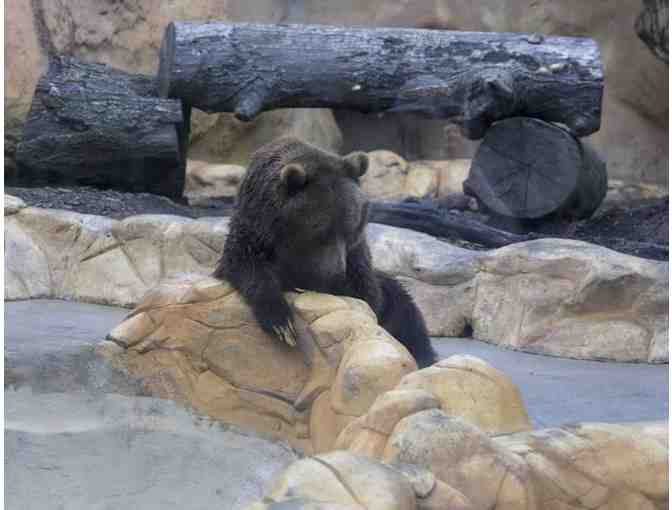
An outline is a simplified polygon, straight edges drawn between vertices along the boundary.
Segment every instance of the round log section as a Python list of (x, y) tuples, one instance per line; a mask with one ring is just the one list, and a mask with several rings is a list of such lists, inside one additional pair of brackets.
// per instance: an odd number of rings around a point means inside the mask
[(186, 163), (184, 138), (186, 134), (181, 102), (173, 99), (159, 98), (154, 79), (148, 76), (127, 73), (101, 64), (84, 63), (70, 57), (52, 57), (47, 71), (38, 81), (24, 129), (22, 140), (17, 149), (18, 173), (6, 184), (18, 186), (76, 185), (135, 192), (150, 192), (172, 197), (182, 197)]
[(577, 135), (584, 136), (597, 131), (600, 125), (603, 73), (597, 43), (591, 39), (518, 33), (485, 33), (395, 28), (339, 27), (320, 25), (279, 25), (173, 22), (167, 26), (163, 36), (157, 80), (161, 96), (182, 99), (186, 104), (208, 112), (234, 112), (239, 120), (250, 120), (263, 111), (276, 108), (305, 107), (348, 109), (364, 112), (417, 112), (427, 117), (448, 119), (460, 125), (467, 137), (479, 140), (493, 121), (514, 116), (527, 116), (565, 124)]
[(566, 129), (537, 119), (519, 117), (504, 120), (493, 125), (487, 132), (473, 159), (470, 174), (463, 184), (465, 193), (476, 197), (487, 211), (506, 217), (518, 219), (538, 219), (551, 215), (559, 215), (576, 219), (589, 217), (598, 208), (606, 193), (607, 185), (606, 165), (595, 152), (570, 134)]

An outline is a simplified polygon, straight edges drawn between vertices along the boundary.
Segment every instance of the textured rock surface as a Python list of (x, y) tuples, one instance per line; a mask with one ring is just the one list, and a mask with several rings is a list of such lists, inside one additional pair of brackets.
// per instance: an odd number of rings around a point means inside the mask
[[(376, 267), (398, 277), (408, 288), (424, 314), (431, 336), (462, 336), (467, 326), (473, 327), (473, 337), (530, 352), (578, 358), (662, 362), (668, 360), (668, 292), (669, 264), (625, 255), (594, 245), (572, 240), (544, 239), (484, 252), (463, 249), (421, 233), (371, 223), (366, 229)], [(184, 273), (211, 274), (229, 228), (227, 218), (188, 219), (169, 215), (139, 215), (119, 221), (97, 216), (20, 206), (20, 201), (9, 198), (5, 212), (6, 273), (5, 296), (9, 300), (42, 297), (60, 298), (133, 307), (148, 290), (166, 279)]]
[(478, 358), (457, 355), (440, 361), (432, 366), (406, 375), (394, 389), (380, 395), (366, 413), (353, 421), (339, 434), (334, 448), (348, 450), (354, 453), (382, 458), (399, 423), (408, 417), (427, 410), (437, 410), (463, 420), (487, 434), (496, 434), (531, 430), (531, 425), (519, 391), (507, 376)]
[(263, 113), (250, 122), (239, 121), (231, 114), (220, 114), (210, 128), (204, 130), (200, 135), (196, 132), (192, 136), (189, 155), (194, 158), (214, 162), (247, 166), (253, 151), (272, 140), (282, 136), (294, 136), (325, 149), (338, 153), (342, 145), (342, 135), (331, 111), (327, 109), (280, 109)]
[[(300, 461), (292, 465), (276, 481), (276, 489), (266, 501), (250, 509), (272, 508), (270, 502), (291, 500), (292, 489), (300, 491), (302, 508), (342, 508), (326, 504), (352, 504), (352, 491), (343, 491), (344, 479), (379, 479), (382, 473), (390, 473), (384, 479), (389, 483), (395, 470), (410, 482), (416, 498), (414, 506), (374, 506), (367, 502), (376, 494), (381, 482), (358, 488), (355, 508), (407, 508), (428, 509), (451, 508), (466, 509), (505, 508), (511, 510), (612, 510), (651, 510), (666, 508), (668, 493), (668, 431), (666, 422), (620, 424), (586, 423), (566, 427), (490, 437), (460, 418), (452, 417), (437, 409), (417, 410), (397, 423), (382, 450), (357, 454), (384, 461), (379, 464), (363, 462), (362, 457), (338, 451), (332, 454), (341, 462), (326, 476), (318, 478), (315, 473), (323, 468)], [(407, 492), (407, 483), (398, 480), (396, 489), (386, 489), (391, 493)]]
[(396, 386), (403, 376), (418, 368), (407, 350), (376, 323), (375, 316), (365, 303), (354, 299), (312, 293), (288, 294), (298, 317), (296, 326), (302, 329), (299, 347), (294, 349), (265, 335), (254, 320), (250, 310), (230, 285), (211, 278), (185, 277), (166, 283), (148, 293), (138, 307), (108, 336), (125, 349), (122, 355), (110, 350), (114, 366), (123, 366), (133, 375), (142, 379), (145, 386), (152, 394), (190, 404), (198, 411), (219, 419), (284, 439), (306, 451), (328, 451), (332, 447), (338, 433), (354, 418), (366, 412), (378, 395)]
[(244, 166), (224, 164), (213, 164), (203, 161), (193, 160), (189, 160), (187, 164), (184, 194), (191, 204), (200, 200), (215, 197), (235, 197), (246, 170)]
[(569, 357), (619, 360), (660, 361), (660, 346), (667, 344), (668, 326), (668, 265), (625, 255), (577, 241), (544, 239), (503, 248), (481, 257), (472, 323), (475, 337), (525, 351)]
[(262, 503), (253, 504), (248, 510), (261, 510), (278, 508), (352, 510), (416, 510), (415, 495), (410, 482), (399, 471), (380, 463), (374, 462), (367, 458), (340, 451), (330, 453), (303, 459), (291, 465), (275, 482), (273, 487)]
[(371, 198), (378, 199), (400, 200), (409, 197), (416, 197), (435, 196), (438, 185), (438, 173), (425, 166), (411, 167), (405, 159), (391, 151), (379, 150), (369, 153), (369, 167), (367, 172), (361, 179), (362, 188)]
[[(106, 0), (85, 1), (69, 0), (28, 2), (7, 1), (6, 13), (12, 24), (8, 25), (5, 88), (6, 133), (17, 136), (37, 79), (43, 68), (47, 53), (67, 54), (91, 61), (100, 61), (131, 72), (150, 73), (156, 72), (158, 48), (164, 27), (172, 20), (215, 19), (223, 21), (253, 21), (265, 23), (311, 23), (355, 25), (426, 27), (458, 30), (520, 32), (594, 37), (600, 45), (605, 71), (605, 89), (602, 130), (593, 137), (597, 149), (606, 156), (610, 175), (631, 182), (642, 181), (668, 183), (668, 67), (655, 57), (637, 36), (633, 25), (641, 9), (641, 2), (626, 0), (586, 3), (579, 0), (564, 2), (519, 0), (503, 3), (492, 0), (477, 3), (442, 0), (419, 2), (378, 0), (330, 4), (321, 0), (286, 2), (263, 0), (252, 2), (212, 2), (203, 0), (164, 2), (158, 0), (109, 4)], [(445, 159), (469, 156), (475, 146), (461, 139), (442, 121), (429, 121), (404, 114), (384, 116), (349, 116), (341, 122), (348, 127), (346, 147), (367, 150), (383, 148), (395, 151), (410, 159)], [(212, 126), (213, 137), (234, 133), (215, 126), (219, 120), (206, 120), (200, 126)], [(220, 163), (241, 163), (233, 159), (218, 159)]]

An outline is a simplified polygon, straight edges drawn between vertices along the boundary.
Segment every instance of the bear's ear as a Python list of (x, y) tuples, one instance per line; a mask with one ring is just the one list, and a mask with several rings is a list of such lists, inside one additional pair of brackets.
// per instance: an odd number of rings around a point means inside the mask
[(368, 156), (366, 153), (359, 151), (353, 152), (345, 156), (344, 159), (346, 163), (348, 174), (351, 178), (357, 179), (365, 174), (368, 168), (369, 162)]
[(281, 181), (285, 186), (289, 192), (295, 192), (301, 189), (305, 186), (307, 178), (306, 172), (303, 166), (297, 163), (289, 163), (281, 168), (280, 173), (280, 177)]

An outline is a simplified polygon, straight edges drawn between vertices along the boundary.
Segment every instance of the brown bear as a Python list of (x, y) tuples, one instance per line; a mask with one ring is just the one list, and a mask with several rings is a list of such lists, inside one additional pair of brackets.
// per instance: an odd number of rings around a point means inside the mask
[(356, 152), (343, 157), (327, 152), (295, 138), (285, 137), (274, 141), (258, 149), (252, 156), (250, 164), (239, 190), (222, 256), (214, 273), (215, 277), (228, 280), (246, 300), (263, 330), (291, 345), (296, 345), (296, 332), (293, 321), (293, 313), (282, 292), (298, 289), (355, 297), (366, 301), (376, 314), (380, 324), (393, 336), (405, 345), (421, 367), (433, 364), (436, 360), (422, 315), (410, 296), (397, 280), (373, 269), (369, 247), (365, 235), (369, 204), (366, 196), (360, 189), (358, 181), (369, 167), (366, 153)]

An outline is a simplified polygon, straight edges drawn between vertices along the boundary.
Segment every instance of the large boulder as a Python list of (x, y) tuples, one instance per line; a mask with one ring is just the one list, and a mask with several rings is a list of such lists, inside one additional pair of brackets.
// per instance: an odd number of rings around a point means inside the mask
[(109, 338), (124, 349), (120, 351), (108, 343), (106, 351), (113, 363), (139, 378), (152, 394), (189, 404), (201, 413), (283, 439), (308, 452), (328, 451), (333, 445), (338, 434), (350, 421), (366, 412), (378, 395), (396, 386), (403, 376), (418, 368), (406, 349), (377, 324), (375, 315), (365, 303), (356, 299), (310, 293), (286, 294), (296, 313), (300, 336), (299, 348), (294, 349), (266, 335), (257, 324), (249, 308), (229, 284), (212, 278), (182, 276), (150, 291), (132, 313), (110, 333)]
[[(505, 508), (509, 510), (583, 510), (587, 508), (610, 510), (654, 510), (666, 507), (668, 495), (668, 428), (665, 422), (621, 424), (585, 423), (571, 426), (490, 437), (471, 424), (436, 409), (417, 409), (397, 422), (383, 448), (375, 454), (341, 450), (330, 455), (329, 471), (322, 461), (299, 461), (290, 466), (276, 481), (274, 490), (262, 502), (252, 506), (250, 510), (275, 508), (271, 503), (296, 502), (292, 508), (331, 509), (338, 503), (353, 505), (347, 497), (337, 499), (350, 480), (368, 479), (378, 481), (349, 492), (361, 504), (352, 508), (415, 508), (422, 510), (451, 508), (477, 510), (488, 508)], [(387, 494), (408, 494), (409, 481), (415, 496), (415, 506), (376, 506), (372, 502), (382, 484)]]
[(501, 248), (480, 258), (472, 322), (475, 337), (529, 352), (585, 359), (607, 359), (619, 361), (664, 361), (668, 342), (668, 264), (620, 254), (607, 249), (579, 241), (544, 239)]
[(396, 276), (407, 285), (422, 310), (431, 334), (443, 336), (459, 336), (467, 325), (474, 329), (472, 337), (523, 351), (582, 359), (607, 359), (619, 361), (666, 362), (668, 341), (668, 293), (669, 263), (626, 255), (586, 242), (561, 239), (544, 239), (520, 243), (487, 252), (476, 252), (456, 247), (423, 234), (396, 228), (371, 225), (368, 231), (373, 257), (379, 268)]
[(379, 396), (367, 412), (351, 422), (339, 435), (335, 445), (336, 449), (346, 449), (358, 454), (382, 458), (398, 423), (408, 417), (427, 410), (438, 410), (472, 425), (487, 434), (492, 435), (530, 430), (531, 424), (518, 389), (505, 374), (495, 369), (482, 360), (471, 356), (456, 356), (440, 361), (433, 366), (406, 375), (394, 389)]

